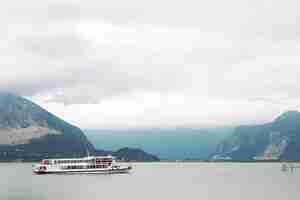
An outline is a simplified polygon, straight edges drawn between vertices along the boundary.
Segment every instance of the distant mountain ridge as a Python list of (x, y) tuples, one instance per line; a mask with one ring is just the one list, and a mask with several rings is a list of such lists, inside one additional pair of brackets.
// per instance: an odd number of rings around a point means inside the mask
[(108, 154), (112, 155), (118, 159), (118, 160), (125, 161), (144, 161), (153, 162), (160, 161), (160, 158), (154, 155), (147, 153), (141, 149), (135, 148), (124, 147), (115, 151), (110, 151), (96, 150), (95, 154), (96, 153), (98, 155), (108, 155)]
[(125, 146), (142, 149), (155, 155), (164, 160), (207, 160), (214, 152), (218, 144), (233, 133), (233, 127), (224, 127), (222, 128), (156, 128), (122, 129), (105, 129), (83, 130), (91, 143), (97, 148), (111, 149), (116, 151)]
[[(0, 161), (21, 160), (39, 160), (44, 158), (63, 157), (77, 157), (86, 156), (88, 151), (93, 155), (101, 153), (110, 153), (118, 155), (119, 151), (113, 152), (112, 151), (96, 150), (84, 134), (79, 128), (72, 125), (50, 113), (41, 107), (26, 99), (10, 93), (0, 92)], [(141, 150), (127, 148), (122, 150), (122, 158), (126, 160), (133, 158), (143, 161), (153, 160), (153, 155), (147, 153)], [(139, 152), (139, 157), (135, 156), (137, 151)], [(159, 158), (155, 157), (156, 161)]]
[[(78, 128), (57, 117), (34, 103), (24, 98), (12, 94), (0, 92), (0, 161), (21, 160), (38, 160), (43, 158), (64, 157), (74, 157), (85, 156), (88, 150), (92, 154), (100, 154), (109, 153), (114, 155), (119, 159), (123, 160), (152, 161), (157, 161), (159, 158), (142, 150), (144, 148), (133, 146), (135, 148), (124, 148), (120, 147), (117, 149), (103, 148), (101, 141), (97, 140), (97, 150), (82, 131)], [(185, 140), (188, 147), (192, 144), (198, 144), (195, 152), (204, 153), (200, 156), (195, 158), (195, 154), (182, 154), (185, 159), (205, 159), (208, 153), (212, 154), (211, 158), (218, 160), (238, 160), (242, 161), (265, 160), (285, 160), (300, 161), (300, 112), (296, 111), (288, 111), (279, 116), (272, 122), (260, 125), (240, 126), (234, 129), (233, 134), (228, 135), (228, 129), (221, 130), (222, 138), (218, 133), (218, 138), (206, 131), (200, 138), (201, 143), (197, 143), (199, 139), (198, 129), (193, 129), (188, 137), (179, 137), (177, 141), (181, 143)], [(166, 152), (171, 151), (176, 151), (185, 152), (184, 147), (172, 146), (169, 142), (177, 132), (173, 130), (164, 130), (164, 137), (155, 137), (151, 139)], [(145, 135), (147, 140), (151, 138), (153, 133), (160, 135), (162, 130), (157, 130), (153, 129)], [(218, 144), (215, 143), (224, 137), (224, 140)], [(217, 146), (215, 153), (210, 149)], [(136, 144), (141, 144), (140, 140), (136, 140)], [(186, 129), (181, 129), (178, 131), (186, 131)], [(109, 149), (107, 150), (98, 150), (100, 149)], [(124, 146), (132, 146), (124, 144)]]
[(289, 111), (284, 113), (274, 120), (273, 122), (260, 125), (244, 126), (237, 127), (232, 135), (219, 144), (216, 151), (212, 157), (212, 159), (223, 160), (228, 160), (226, 159), (246, 161), (257, 160), (285, 160), (300, 161), (300, 112), (296, 111)]

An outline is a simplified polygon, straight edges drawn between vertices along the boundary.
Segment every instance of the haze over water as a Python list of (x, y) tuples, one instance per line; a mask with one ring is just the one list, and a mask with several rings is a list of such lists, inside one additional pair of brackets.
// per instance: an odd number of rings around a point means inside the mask
[(237, 200), (267, 200), (298, 199), (300, 192), (298, 188), (300, 181), (300, 169), (296, 169), (293, 173), (281, 171), (281, 165), (277, 163), (171, 163), (133, 163), (134, 170), (131, 174), (111, 175), (44, 175), (40, 176), (31, 174), (32, 163), (0, 163), (0, 200), (43, 200), (66, 199), (78, 200), (93, 199), (100, 199), (119, 200), (123, 199), (136, 200), (142, 200), (167, 199), (174, 200), (191, 199), (214, 200), (224, 199)]

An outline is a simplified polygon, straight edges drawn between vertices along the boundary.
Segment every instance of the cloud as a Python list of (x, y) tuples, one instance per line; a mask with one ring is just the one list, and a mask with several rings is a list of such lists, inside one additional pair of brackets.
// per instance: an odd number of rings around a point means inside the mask
[[(193, 126), (222, 125), (257, 121), (267, 121), (284, 109), (298, 109), (299, 89), (297, 78), (300, 73), (300, 59), (298, 54), (300, 46), (298, 1), (283, 2), (277, 1), (200, 1), (177, 2), (171, 1), (117, 1), (101, 2), (92, 0), (81, 2), (63, 0), (44, 2), (27, 1), (23, 3), (9, 2), (0, 8), (0, 23), (3, 31), (0, 32), (1, 69), (0, 78), (0, 90), (5, 90), (29, 97), (61, 116), (60, 110), (67, 110), (63, 117), (81, 126), (131, 126)], [(256, 113), (264, 113), (259, 118)]]

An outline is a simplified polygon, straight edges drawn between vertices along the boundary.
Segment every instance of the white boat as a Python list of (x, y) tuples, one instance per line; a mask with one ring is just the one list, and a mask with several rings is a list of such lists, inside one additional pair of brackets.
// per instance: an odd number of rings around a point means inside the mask
[(125, 173), (129, 173), (132, 168), (131, 166), (125, 166), (117, 165), (115, 158), (111, 156), (88, 156), (88, 157), (68, 159), (46, 159), (42, 160), (39, 164), (35, 165), (33, 171), (36, 174), (56, 174), (67, 173), (76, 174), (80, 173), (97, 174), (102, 174)]

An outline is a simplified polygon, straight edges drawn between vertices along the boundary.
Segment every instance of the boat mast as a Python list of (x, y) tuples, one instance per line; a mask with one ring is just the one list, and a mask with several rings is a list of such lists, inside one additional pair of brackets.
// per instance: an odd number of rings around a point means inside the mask
[(87, 147), (86, 149), (87, 157), (90, 157), (90, 153)]

